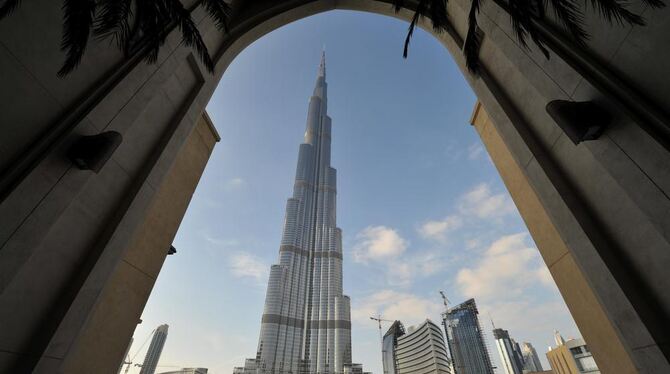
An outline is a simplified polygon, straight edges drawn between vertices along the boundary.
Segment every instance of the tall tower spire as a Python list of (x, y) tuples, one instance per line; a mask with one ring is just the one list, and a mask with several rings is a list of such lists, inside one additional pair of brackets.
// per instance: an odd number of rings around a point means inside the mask
[(318, 77), (322, 77), (325, 78), (326, 76), (326, 62), (325, 45), (324, 48), (322, 51), (321, 59), (319, 67), (318, 76)]
[(283, 232), (279, 252), (279, 261), (270, 270), (256, 358), (246, 360), (244, 368), (238, 368), (234, 373), (253, 374), (283, 374), (310, 373), (331, 374), (342, 373), (345, 366), (351, 365), (351, 326), (349, 297), (343, 294), (342, 277), (342, 233), (336, 222), (336, 170), (330, 165), (331, 145), (331, 119), (327, 114), (327, 89), (324, 50), (321, 57), (314, 91), (309, 102), (304, 140), (299, 148), (293, 196), (287, 200)]

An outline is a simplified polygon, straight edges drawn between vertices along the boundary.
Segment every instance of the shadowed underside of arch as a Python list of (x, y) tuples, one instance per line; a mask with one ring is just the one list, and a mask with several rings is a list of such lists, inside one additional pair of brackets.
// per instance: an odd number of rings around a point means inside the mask
[[(267, 33), (293, 21), (332, 9), (350, 9), (410, 19), (411, 8), (394, 13), (389, 2), (368, 0), (324, 1), (234, 0), (230, 34), (222, 36), (198, 8), (194, 14), (216, 61), (216, 75), (209, 75), (172, 32), (156, 65), (145, 65), (140, 54), (126, 58), (100, 44), (92, 44), (79, 69), (65, 81), (54, 78), (61, 56), (52, 34), (60, 20), (60, 7), (48, 0), (25, 3), (14, 16), (0, 23), (2, 47), (0, 62), (7, 73), (0, 94), (7, 98), (6, 122), (0, 141), (3, 196), (0, 208), (0, 317), (7, 331), (0, 332), (0, 371), (88, 373), (116, 371), (165, 257), (162, 247), (172, 240), (200, 174), (213, 145), (206, 141), (201, 153), (193, 151), (194, 137), (206, 134), (201, 115), (223, 72), (240, 51)], [(466, 0), (449, 1), (452, 31), (434, 36), (447, 48), (482, 103), (472, 116), (474, 125), (503, 178), (563, 296), (603, 373), (669, 372), (667, 325), (670, 297), (665, 270), (670, 266), (670, 172), (670, 153), (644, 126), (670, 108), (670, 84), (665, 71), (670, 55), (658, 48), (667, 44), (670, 13), (664, 10), (649, 14), (647, 28), (608, 27), (587, 16), (587, 31), (594, 35), (589, 52), (571, 50), (561, 37), (551, 46), (555, 53), (548, 61), (538, 51), (520, 48), (512, 36), (506, 13), (491, 1), (484, 4), (479, 23), (484, 35), (480, 53), (483, 70), (478, 78), (467, 73), (461, 52), (469, 4)], [(555, 99), (596, 102), (612, 114), (613, 124), (599, 139), (574, 145), (545, 111), (545, 104)], [(76, 137), (111, 130), (121, 133), (125, 139), (99, 174), (73, 168), (63, 155)], [(180, 203), (164, 196), (170, 188), (182, 191)], [(630, 91), (633, 99), (622, 103), (620, 88)], [(634, 108), (642, 100), (649, 110)]]

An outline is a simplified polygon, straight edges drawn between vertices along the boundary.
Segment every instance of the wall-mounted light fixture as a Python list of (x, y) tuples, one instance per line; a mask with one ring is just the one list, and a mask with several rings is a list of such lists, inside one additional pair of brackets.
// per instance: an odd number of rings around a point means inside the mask
[(172, 244), (168, 250), (167, 254), (169, 255), (173, 255), (173, 254), (177, 253), (177, 250), (176, 249)]
[(591, 101), (581, 102), (574, 102), (562, 100), (555, 100), (547, 103), (546, 110), (548, 113), (575, 145), (583, 141), (599, 139), (599, 137), (609, 124), (611, 120), (610, 114), (595, 103)]
[(75, 141), (69, 149), (67, 153), (68, 158), (81, 170), (91, 170), (97, 174), (109, 159), (121, 143), (122, 139), (121, 134), (115, 131), (108, 131), (95, 135), (87, 136), (83, 136)]

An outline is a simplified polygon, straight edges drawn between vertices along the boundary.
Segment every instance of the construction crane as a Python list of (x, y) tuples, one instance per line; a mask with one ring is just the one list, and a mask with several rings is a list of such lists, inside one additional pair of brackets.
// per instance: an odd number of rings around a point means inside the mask
[(380, 337), (380, 341), (382, 341), (382, 322), (395, 322), (391, 320), (382, 319), (380, 314), (378, 314), (377, 317), (372, 316), (370, 319), (378, 322), (379, 333)]
[[(142, 364), (136, 363), (134, 363), (135, 359), (145, 345), (148, 341), (153, 335), (156, 331), (156, 329), (153, 329), (146, 338), (143, 343), (140, 347), (136, 352), (134, 356), (127, 361), (124, 360), (123, 364), (121, 365), (127, 365), (126, 369), (124, 373), (128, 373), (130, 369), (133, 365), (137, 367), (142, 367)], [(130, 356), (129, 352), (127, 356)]]
[[(384, 358), (384, 354), (385, 352), (383, 343), (382, 328), (382, 322), (389, 322), (393, 323), (395, 321), (383, 319), (382, 318), (381, 314), (378, 314), (377, 317), (371, 316), (370, 319), (378, 322), (380, 340), (382, 356), (382, 361)], [(386, 374), (386, 368), (384, 368), (384, 374)]]
[(448, 305), (450, 302), (448, 298), (447, 298), (445, 294), (441, 289), (439, 292), (443, 300), (444, 308), (445, 306), (445, 312), (448, 308)]

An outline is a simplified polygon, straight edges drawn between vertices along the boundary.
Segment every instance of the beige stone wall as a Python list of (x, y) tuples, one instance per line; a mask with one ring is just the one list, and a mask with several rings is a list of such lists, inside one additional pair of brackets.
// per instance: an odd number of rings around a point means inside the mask
[(567, 346), (563, 345), (555, 348), (550, 351), (546, 354), (551, 366), (554, 373), (559, 374), (581, 374)]
[(482, 105), (478, 102), (475, 107), (471, 121), (478, 133), (492, 159), (524, 221), (585, 340), (587, 341), (597, 363), (603, 373), (638, 373), (630, 359), (596, 297), (577, 265), (567, 245), (562, 239), (523, 171), (513, 157)]
[[(147, 213), (146, 218), (139, 227), (123, 257), (100, 296), (81, 335), (75, 341), (59, 371), (65, 373), (115, 373), (121, 362), (123, 355), (148, 298), (187, 208), (215, 144), (220, 139), (205, 111), (179, 152), (165, 179), (159, 187)], [(174, 256), (174, 261), (179, 261), (179, 252)]]

